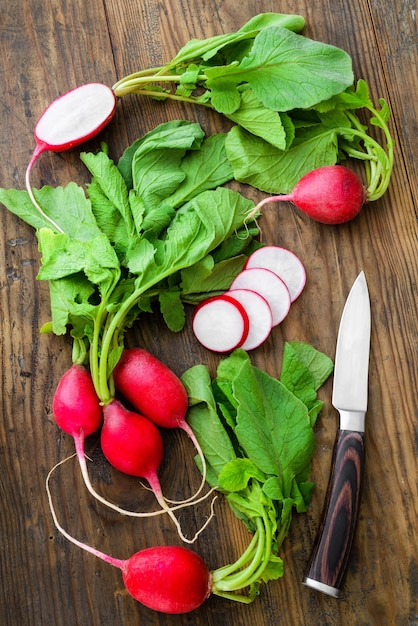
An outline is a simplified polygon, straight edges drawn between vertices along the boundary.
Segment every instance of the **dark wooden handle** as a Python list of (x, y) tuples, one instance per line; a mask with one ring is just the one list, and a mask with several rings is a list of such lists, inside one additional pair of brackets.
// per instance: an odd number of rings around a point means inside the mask
[(360, 498), (364, 463), (364, 433), (347, 430), (340, 430), (335, 443), (331, 474), (326, 497), (322, 519), (312, 553), (304, 579), (304, 584), (317, 589), (334, 597), (338, 597), (343, 584), (359, 511)]

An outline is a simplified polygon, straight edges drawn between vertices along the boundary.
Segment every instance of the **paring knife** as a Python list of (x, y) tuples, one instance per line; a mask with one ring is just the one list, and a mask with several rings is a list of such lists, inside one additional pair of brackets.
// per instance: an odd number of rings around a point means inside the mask
[(364, 272), (360, 272), (351, 289), (344, 308), (339, 328), (335, 360), (332, 403), (340, 415), (340, 422), (334, 449), (330, 479), (327, 491), (322, 519), (303, 581), (305, 585), (337, 598), (340, 594), (343, 585), (358, 516), (364, 461), (364, 435), (368, 393), (368, 374), (371, 320), (369, 295)]

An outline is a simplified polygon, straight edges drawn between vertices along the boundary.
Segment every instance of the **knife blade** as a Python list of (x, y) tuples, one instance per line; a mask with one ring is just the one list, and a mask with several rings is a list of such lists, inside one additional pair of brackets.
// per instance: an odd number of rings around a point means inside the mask
[(364, 465), (364, 435), (368, 396), (368, 375), (371, 323), (370, 301), (366, 279), (363, 270), (354, 282), (345, 304), (339, 328), (335, 358), (332, 404), (339, 413), (340, 420), (333, 453), (330, 478), (327, 490), (322, 517), (303, 581), (305, 585), (334, 597), (339, 597), (343, 586), (358, 516)]

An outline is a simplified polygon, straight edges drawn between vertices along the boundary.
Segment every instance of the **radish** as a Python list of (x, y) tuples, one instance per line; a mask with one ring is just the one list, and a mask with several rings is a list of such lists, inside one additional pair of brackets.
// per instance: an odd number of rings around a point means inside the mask
[(270, 306), (266, 300), (257, 292), (246, 289), (236, 289), (230, 292), (230, 295), (244, 306), (249, 318), (249, 332), (244, 342), (240, 347), (244, 350), (248, 351), (257, 347), (263, 343), (270, 333), (273, 323), (273, 318)]
[(277, 246), (270, 245), (259, 248), (250, 255), (247, 260), (244, 269), (257, 268), (263, 268), (271, 270), (279, 276), (284, 282), (288, 288), (293, 303), (296, 300), (304, 289), (306, 282), (306, 272), (304, 266), (298, 257), (288, 249)]
[(157, 472), (159, 466), (163, 458), (164, 449), (162, 437), (157, 427), (152, 421), (140, 414), (126, 409), (119, 400), (115, 399), (103, 407), (104, 421), (101, 433), (101, 446), (104, 455), (112, 466), (121, 472), (147, 480), (161, 508), (169, 514), (176, 526), (182, 540), (188, 543), (193, 543), (209, 522), (212, 516), (210, 516), (204, 525), (192, 539), (187, 539), (183, 534), (172, 509), (169, 508), (163, 495)]
[(297, 207), (313, 219), (321, 223), (334, 225), (344, 223), (356, 217), (367, 200), (367, 194), (366, 189), (358, 175), (347, 167), (339, 165), (322, 166), (313, 170), (304, 175), (298, 182), (290, 194), (273, 196), (262, 200), (251, 212), (247, 218), (252, 218), (268, 202), (288, 201), (293, 202)]
[(103, 420), (103, 414), (99, 399), (96, 393), (90, 373), (83, 365), (75, 363), (63, 375), (58, 384), (53, 398), (52, 407), (54, 418), (60, 428), (84, 445), (84, 439), (99, 429)]
[(231, 284), (229, 292), (233, 295), (234, 289), (248, 289), (256, 292), (263, 296), (270, 306), (273, 318), (273, 327), (282, 322), (289, 312), (291, 301), (289, 290), (283, 280), (276, 274), (268, 269), (260, 268), (252, 268), (250, 269), (245, 269), (238, 274)]
[(38, 121), (34, 131), (36, 147), (26, 172), (26, 187), (32, 202), (45, 219), (59, 232), (63, 231), (51, 218), (46, 215), (35, 199), (30, 184), (30, 172), (35, 162), (42, 153), (47, 150), (59, 152), (71, 149), (98, 134), (111, 120), (115, 114), (117, 99), (112, 89), (102, 83), (89, 83), (76, 88), (64, 94), (49, 105)]
[[(188, 435), (200, 457), (202, 464), (202, 478), (199, 488), (195, 494), (180, 503), (185, 503), (194, 500), (204, 487), (206, 480), (206, 461), (199, 444), (193, 431), (185, 419), (188, 408), (188, 397), (187, 392), (183, 384), (173, 371), (152, 354), (144, 349), (136, 347), (136, 348), (125, 349), (113, 372), (113, 376), (115, 387), (136, 410), (157, 425), (164, 428), (180, 428)], [(177, 500), (170, 502), (180, 504)]]
[(143, 549), (126, 560), (118, 559), (104, 553), (72, 537), (59, 523), (54, 508), (49, 484), (52, 473), (51, 469), (46, 480), (46, 485), (48, 500), (54, 523), (59, 532), (71, 542), (86, 551), (121, 570), (124, 583), (127, 590), (135, 599), (147, 607), (160, 612), (171, 614), (177, 614), (190, 612), (198, 608), (212, 594), (212, 575), (202, 558), (188, 548), (176, 546), (160, 546)]
[(192, 325), (193, 331), (196, 337), (201, 344), (208, 349), (217, 352), (229, 352), (241, 346), (247, 338), (249, 330), (249, 319), (247, 313), (242, 305), (238, 300), (227, 294), (223, 294), (206, 299), (196, 307), (193, 317)]

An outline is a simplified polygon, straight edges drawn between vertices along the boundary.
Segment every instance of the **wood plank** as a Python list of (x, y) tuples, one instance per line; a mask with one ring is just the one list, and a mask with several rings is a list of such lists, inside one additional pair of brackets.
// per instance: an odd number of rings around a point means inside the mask
[[(308, 276), (307, 287), (288, 318), (252, 356), (254, 364), (278, 376), (284, 340), (306, 340), (333, 357), (340, 313), (351, 284), (360, 269), (365, 270), (371, 295), (373, 326), (370, 377), (370, 401), (366, 438), (366, 473), (358, 528), (343, 597), (337, 601), (302, 587), (301, 581), (319, 522), (338, 419), (330, 404), (331, 379), (320, 392), (325, 405), (316, 429), (317, 445), (311, 474), (316, 488), (308, 514), (296, 516), (282, 552), (286, 567), (284, 579), (268, 584), (252, 605), (247, 606), (213, 597), (191, 615), (171, 616), (150, 612), (126, 594), (119, 571), (68, 543), (53, 527), (43, 483), (51, 466), (73, 453), (73, 442), (56, 428), (51, 412), (52, 395), (59, 379), (72, 360), (70, 339), (38, 334), (50, 314), (48, 285), (36, 280), (40, 259), (34, 230), (2, 209), (0, 320), (1, 345), (0, 446), (0, 623), (6, 626), (74, 626), (97, 625), (252, 625), (371, 624), (404, 626), (418, 624), (418, 568), (416, 539), (418, 527), (416, 396), (418, 334), (417, 329), (417, 114), (413, 96), (417, 92), (416, 15), (411, 2), (380, 0), (305, 2), (281, 1), (279, 11), (305, 15), (307, 36), (340, 46), (352, 55), (356, 78), (366, 78), (374, 98), (386, 97), (392, 109), (391, 129), (396, 140), (396, 160), (390, 189), (381, 200), (366, 207), (355, 221), (337, 228), (316, 224), (290, 206), (268, 207), (260, 221), (264, 242), (288, 246), (304, 260)], [(24, 188), (25, 170), (34, 147), (33, 130), (38, 116), (56, 96), (79, 84), (95, 80), (110, 84), (137, 69), (159, 65), (173, 56), (186, 41), (234, 30), (258, 12), (279, 10), (273, 0), (201, 3), (195, 0), (135, 0), (73, 0), (20, 0), (2, 4), (0, 15), (0, 77), (4, 88), (0, 110), (0, 186)], [(143, 547), (178, 542), (174, 527), (158, 518), (127, 520), (93, 502), (86, 493), (74, 458), (55, 471), (52, 490), (61, 522), (75, 536), (121, 559)], [(230, 123), (214, 113), (177, 102), (157, 103), (134, 95), (120, 101), (116, 118), (100, 137), (86, 144), (92, 150), (104, 139), (116, 159), (127, 145), (162, 121), (184, 118), (200, 122), (207, 133), (229, 129)], [(144, 345), (180, 374), (194, 363), (205, 362), (214, 370), (218, 359), (195, 344), (189, 325), (178, 336), (168, 332), (157, 314), (145, 317), (127, 334), (128, 345)], [(239, 556), (249, 536), (221, 498), (216, 505), (216, 518), (194, 546), (213, 569)], [(90, 476), (103, 494), (127, 507), (153, 508), (153, 497), (133, 481), (108, 470), (94, 435), (88, 442)], [(161, 469), (161, 482), (174, 499), (194, 490), (199, 483), (190, 442), (181, 433), (165, 432), (164, 437), (168, 455)], [(33, 185), (62, 185), (71, 180), (86, 183), (87, 175), (76, 150), (61, 154), (43, 154), (32, 174)], [(209, 510), (207, 503), (182, 518), (186, 530), (192, 534)], [(244, 189), (252, 199), (261, 197), (254, 189)], [(180, 460), (176, 474), (171, 467)]]

